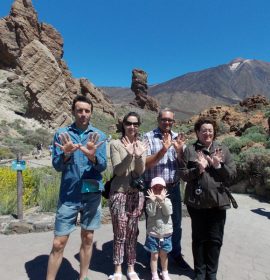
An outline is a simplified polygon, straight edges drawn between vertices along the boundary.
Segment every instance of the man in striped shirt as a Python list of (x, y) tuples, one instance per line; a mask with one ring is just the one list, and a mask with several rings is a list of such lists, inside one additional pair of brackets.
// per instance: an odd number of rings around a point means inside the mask
[(172, 247), (171, 255), (178, 264), (181, 269), (185, 270), (189, 269), (189, 265), (185, 261), (182, 256), (181, 249), (181, 241), (182, 231), (181, 227), (182, 211), (182, 207), (180, 189), (179, 176), (177, 171), (179, 167), (178, 159), (181, 157), (183, 151), (184, 141), (184, 134), (178, 134), (172, 131), (172, 127), (175, 121), (174, 113), (170, 108), (165, 108), (159, 112), (157, 120), (158, 122), (158, 127), (144, 135), (144, 138), (149, 142), (149, 147), (147, 152), (145, 178), (146, 183), (150, 185), (151, 180), (155, 177), (161, 177), (165, 180), (168, 193), (171, 200), (173, 209), (172, 220), (173, 224)]

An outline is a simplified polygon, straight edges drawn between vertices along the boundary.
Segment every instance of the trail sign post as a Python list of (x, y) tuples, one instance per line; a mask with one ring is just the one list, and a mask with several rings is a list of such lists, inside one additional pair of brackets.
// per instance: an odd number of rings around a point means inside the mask
[(18, 171), (17, 172), (17, 218), (20, 220), (24, 219), (23, 218), (23, 182), (22, 171), (26, 169), (26, 162), (23, 160), (21, 160), (21, 154), (18, 154), (17, 156), (17, 160), (12, 161), (12, 167), (11, 165), (12, 170)]

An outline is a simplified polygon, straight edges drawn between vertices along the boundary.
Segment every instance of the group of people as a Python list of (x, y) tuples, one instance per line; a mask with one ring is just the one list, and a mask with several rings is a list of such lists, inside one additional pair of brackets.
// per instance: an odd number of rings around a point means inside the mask
[[(192, 249), (194, 261), (194, 280), (215, 280), (216, 276), (226, 217), (226, 211), (230, 206), (230, 201), (226, 190), (236, 173), (235, 165), (227, 148), (215, 141), (217, 129), (214, 120), (200, 117), (194, 127), (198, 139), (194, 144), (185, 145), (185, 135), (171, 131), (175, 120), (174, 112), (168, 108), (160, 111), (157, 118), (157, 128), (145, 134), (143, 138), (139, 138), (140, 116), (133, 111), (123, 117), (121, 138), (110, 142), (110, 155), (113, 171), (109, 200), (109, 206), (112, 219), (113, 235), (113, 255), (114, 273), (107, 279), (122, 280), (122, 265), (125, 256), (127, 264), (127, 277), (131, 280), (140, 279), (135, 270), (137, 237), (139, 233), (138, 224), (140, 216), (145, 213), (147, 234), (144, 247), (149, 254), (152, 276), (153, 280), (159, 279), (157, 260), (160, 256), (162, 280), (170, 280), (168, 269), (168, 253), (181, 269), (186, 270), (190, 268), (183, 258), (181, 247), (182, 230), (181, 226), (182, 212), (181, 205), (180, 178), (187, 182), (184, 200), (192, 221)], [(54, 280), (61, 264), (64, 250), (71, 232), (75, 230), (78, 214), (80, 214), (81, 235), (80, 260), (80, 273), (79, 280), (88, 280), (87, 275), (91, 258), (94, 230), (100, 228), (101, 218), (101, 194), (103, 189), (102, 172), (107, 168), (106, 136), (103, 132), (92, 126), (90, 122), (93, 106), (91, 100), (84, 96), (78, 96), (73, 100), (72, 113), (75, 119), (74, 123), (67, 127), (59, 129), (54, 136), (53, 157), (52, 161), (54, 168), (62, 173), (58, 205), (56, 215), (53, 245), (48, 261), (47, 280)]]

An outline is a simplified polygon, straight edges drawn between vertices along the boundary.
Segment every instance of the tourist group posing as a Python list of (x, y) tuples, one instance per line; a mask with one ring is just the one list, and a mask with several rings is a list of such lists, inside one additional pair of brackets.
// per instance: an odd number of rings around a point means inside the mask
[[(181, 226), (182, 212), (181, 205), (180, 178), (187, 182), (184, 200), (191, 218), (192, 232), (192, 248), (194, 264), (194, 280), (216, 280), (220, 251), (222, 244), (227, 209), (231, 207), (227, 189), (231, 181), (236, 175), (235, 165), (227, 148), (215, 140), (217, 130), (216, 123), (210, 118), (200, 117), (193, 126), (198, 140), (190, 145), (185, 145), (185, 135), (171, 131), (175, 121), (174, 114), (171, 109), (163, 109), (158, 114), (157, 127), (144, 135), (141, 140), (138, 131), (141, 124), (140, 116), (134, 112), (126, 113), (122, 123), (122, 135), (120, 139), (114, 140), (110, 143), (110, 155), (113, 173), (109, 197), (109, 206), (112, 219), (113, 237), (113, 256), (114, 272), (107, 278), (113, 280), (121, 280), (124, 257), (127, 263), (127, 277), (131, 280), (140, 279), (134, 268), (136, 260), (136, 249), (139, 217), (144, 213), (146, 217), (146, 235), (144, 247), (149, 257), (153, 280), (161, 279), (170, 280), (168, 269), (168, 253), (181, 270), (191, 269), (183, 258), (181, 247), (182, 230)], [(57, 208), (53, 244), (48, 263), (47, 280), (54, 280), (61, 264), (64, 250), (71, 232), (75, 230), (78, 215), (80, 212), (81, 244), (79, 253), (80, 261), (80, 273), (79, 280), (89, 280), (87, 275), (91, 259), (94, 231), (100, 227), (101, 220), (102, 172), (107, 168), (106, 137), (104, 133), (91, 125), (90, 120), (93, 110), (93, 103), (86, 96), (78, 96), (73, 100), (72, 111), (75, 121), (69, 126), (59, 129), (54, 136), (53, 165), (56, 170), (62, 173), (59, 200)], [(161, 272), (158, 274), (158, 258), (160, 258)]]

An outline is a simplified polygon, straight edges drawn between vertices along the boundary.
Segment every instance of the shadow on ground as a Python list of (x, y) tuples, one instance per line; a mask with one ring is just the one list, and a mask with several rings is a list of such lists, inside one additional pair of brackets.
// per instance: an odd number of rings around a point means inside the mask
[(269, 220), (270, 218), (270, 212), (265, 210), (265, 208), (259, 208), (255, 209), (252, 209), (251, 211), (259, 215), (267, 217)]
[[(108, 276), (113, 274), (114, 270), (113, 259), (113, 241), (110, 241), (103, 244), (101, 249), (97, 248), (96, 242), (94, 243), (92, 257), (90, 266), (90, 270), (102, 273)], [(137, 244), (137, 260), (135, 266), (135, 271), (139, 274), (140, 279), (147, 280), (151, 280), (150, 259), (148, 256), (146, 251), (143, 246), (139, 241)], [(193, 275), (193, 271), (191, 268), (187, 271), (183, 271), (177, 267), (178, 266), (171, 259), (169, 262), (169, 273), (171, 274), (180, 275), (178, 276), (184, 275), (192, 279)], [(125, 260), (122, 268), (123, 274), (126, 275), (127, 270), (127, 266)], [(79, 263), (79, 254), (76, 254), (75, 257)]]
[[(48, 259), (48, 255), (41, 255), (25, 263), (25, 267), (29, 280), (44, 280), (46, 279), (46, 275)], [(74, 280), (78, 279), (79, 275), (79, 273), (75, 270), (74, 270), (72, 266), (67, 259), (63, 258), (63, 260), (56, 278), (56, 280)]]

